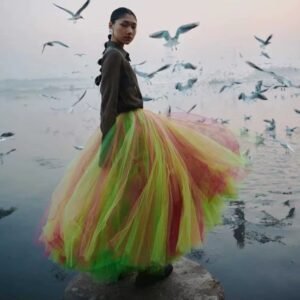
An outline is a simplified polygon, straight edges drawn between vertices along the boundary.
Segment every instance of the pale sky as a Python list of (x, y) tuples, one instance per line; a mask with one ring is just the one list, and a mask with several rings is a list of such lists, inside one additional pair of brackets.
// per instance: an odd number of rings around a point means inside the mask
[[(17, 78), (25, 79), (72, 76), (72, 71), (81, 70), (79, 76), (87, 77), (94, 76), (98, 71), (97, 60), (101, 55), (108, 32), (108, 22), (112, 10), (123, 5), (133, 10), (138, 20), (138, 32), (136, 38), (126, 50), (130, 52), (133, 62), (139, 62), (146, 59), (149, 66), (157, 64), (166, 53), (162, 40), (151, 39), (147, 36), (153, 32), (167, 28), (172, 36), (180, 25), (192, 22), (199, 21), (201, 26), (181, 36), (179, 48), (175, 54), (178, 58), (192, 61), (196, 63), (200, 61), (212, 70), (225, 68), (236, 62), (239, 51), (245, 57), (256, 61), (260, 60), (258, 44), (253, 37), (254, 34), (263, 38), (273, 33), (272, 44), (268, 46), (273, 65), (284, 66), (289, 64), (300, 68), (300, 20), (299, 16), (300, 8), (300, 0), (187, 0), (183, 1), (157, 0), (148, 1), (138, 0), (106, 0), (91, 0), (90, 4), (82, 14), (85, 19), (79, 21), (75, 24), (67, 19), (68, 15), (54, 6), (51, 1), (43, 0), (0, 0), (1, 21), (0, 34), (1, 39), (0, 56), (0, 79)], [(86, 0), (54, 0), (52, 1), (75, 12)], [(43, 43), (52, 40), (60, 40), (69, 45), (69, 49), (58, 47), (47, 47), (43, 55), (41, 53)], [(83, 52), (88, 55), (80, 59), (73, 54)]]

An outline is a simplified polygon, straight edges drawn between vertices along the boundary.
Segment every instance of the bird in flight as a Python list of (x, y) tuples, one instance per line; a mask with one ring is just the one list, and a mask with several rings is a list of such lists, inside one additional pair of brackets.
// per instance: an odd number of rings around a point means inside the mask
[(199, 25), (199, 22), (195, 22), (183, 25), (182, 25), (177, 28), (175, 36), (171, 37), (168, 30), (163, 30), (150, 34), (149, 37), (154, 38), (163, 38), (168, 42), (163, 45), (172, 49), (174, 48), (177, 49), (176, 47), (179, 43), (178, 41), (180, 34), (186, 33), (192, 29), (193, 29)]
[(270, 41), (273, 35), (272, 34), (268, 36), (266, 40), (264, 40), (256, 36), (253, 37), (260, 43), (260, 47), (263, 48), (264, 48), (271, 43)]
[(69, 20), (73, 20), (75, 24), (76, 20), (83, 19), (83, 16), (82, 18), (81, 14), (85, 8), (89, 5), (90, 1), (91, 0), (87, 0), (83, 5), (82, 7), (78, 9), (78, 11), (74, 13), (71, 11), (58, 5), (54, 3), (53, 4), (53, 5), (62, 10), (66, 12), (71, 15), (71, 19), (70, 17)]
[(66, 44), (60, 41), (50, 41), (43, 44), (42, 54), (44, 51), (46, 46), (54, 46), (55, 44), (60, 45), (66, 48), (68, 48), (70, 47)]

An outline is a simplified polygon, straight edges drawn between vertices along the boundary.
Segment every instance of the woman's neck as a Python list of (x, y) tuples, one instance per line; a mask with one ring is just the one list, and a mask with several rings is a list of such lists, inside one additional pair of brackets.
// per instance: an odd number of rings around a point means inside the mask
[(116, 43), (119, 47), (123, 49), (124, 48), (124, 44), (119, 42), (120, 41), (115, 40), (112, 36), (111, 41), (111, 42)]

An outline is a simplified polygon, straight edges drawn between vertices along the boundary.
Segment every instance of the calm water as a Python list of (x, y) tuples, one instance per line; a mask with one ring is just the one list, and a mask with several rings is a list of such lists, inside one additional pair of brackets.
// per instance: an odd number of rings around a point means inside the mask
[[(170, 87), (166, 87), (166, 83), (175, 78), (166, 75), (161, 82), (157, 79), (152, 85), (141, 82), (143, 93), (152, 96), (169, 96), (153, 102), (146, 102), (144, 108), (164, 112), (170, 103), (173, 110), (188, 109), (196, 103), (195, 112), (212, 117), (230, 119), (229, 124), (238, 135), (241, 127), (246, 126), (249, 130), (249, 134), (241, 138), (243, 150), (250, 150), (250, 165), (251, 171), (242, 186), (238, 199), (228, 203), (224, 216), (223, 224), (208, 234), (206, 243), (202, 249), (193, 251), (190, 257), (202, 263), (224, 286), (227, 299), (273, 299), (299, 299), (300, 287), (300, 237), (299, 233), (300, 225), (299, 209), (300, 193), (299, 179), (300, 171), (300, 128), (289, 138), (285, 133), (285, 126), (300, 126), (300, 116), (294, 112), (294, 108), (300, 109), (300, 91), (295, 89), (275, 90), (266, 93), (269, 100), (249, 104), (236, 100), (240, 91), (251, 92), (258, 78), (249, 78), (249, 82), (221, 94), (217, 93), (223, 84), (199, 80), (193, 90), (184, 94), (170, 92)], [(68, 108), (83, 92), (86, 87), (92, 86), (90, 81), (62, 81), (18, 82), (2, 83), (0, 94), (0, 134), (9, 130), (15, 133), (15, 137), (0, 143), (0, 151), (2, 159), (0, 163), (0, 231), (1, 240), (0, 255), (0, 300), (45, 300), (62, 299), (64, 289), (74, 273), (64, 270), (50, 262), (44, 255), (41, 246), (36, 243), (40, 220), (47, 205), (52, 192), (62, 175), (66, 166), (78, 152), (73, 146), (83, 146), (91, 133), (99, 124), (99, 95), (96, 89), (88, 88), (86, 97), (75, 108), (73, 113), (68, 113), (60, 108)], [(264, 132), (265, 124), (262, 119), (273, 117), (277, 123), (276, 138), (288, 142), (295, 151), (287, 153), (283, 147), (266, 133), (265, 145), (254, 146), (255, 132)], [(253, 115), (250, 121), (244, 121), (243, 114)], [(16, 208), (10, 215), (8, 211), (11, 207)]]

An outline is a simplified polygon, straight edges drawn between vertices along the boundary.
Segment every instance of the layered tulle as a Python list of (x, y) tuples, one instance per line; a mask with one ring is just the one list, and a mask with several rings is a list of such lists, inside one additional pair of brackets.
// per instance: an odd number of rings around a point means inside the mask
[(221, 210), (225, 198), (236, 196), (236, 184), (243, 172), (244, 163), (239, 153), (239, 146), (233, 135), (224, 127), (212, 121), (203, 120), (196, 115), (175, 113), (170, 117), (159, 115), (143, 109), (137, 109), (118, 116), (115, 124), (101, 143), (101, 133), (98, 128), (89, 139), (84, 150), (78, 154), (68, 167), (64, 176), (53, 194), (51, 204), (47, 212), (40, 238), (51, 258), (67, 267), (89, 272), (102, 279), (113, 280), (121, 273), (133, 270), (139, 270), (152, 266), (161, 266), (173, 261), (178, 257), (186, 253), (203, 242), (205, 232), (220, 222)]

